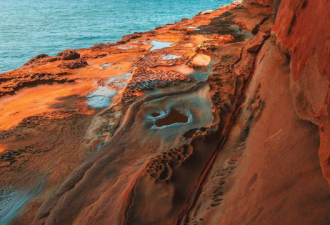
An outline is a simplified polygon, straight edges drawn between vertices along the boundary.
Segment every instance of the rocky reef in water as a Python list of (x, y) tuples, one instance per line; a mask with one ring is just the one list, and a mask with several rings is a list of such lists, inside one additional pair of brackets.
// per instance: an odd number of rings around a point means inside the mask
[(329, 120), (330, 84), (330, 0), (247, 0), (200, 13), (191, 19), (184, 19), (174, 24), (167, 24), (152, 31), (127, 35), (116, 43), (100, 44), (87, 49), (67, 50), (55, 56), (37, 55), (21, 68), (0, 75), (0, 224), (23, 225), (85, 225), (97, 224), (126, 225), (218, 225), (289, 224), (324, 225), (330, 223), (330, 124)]

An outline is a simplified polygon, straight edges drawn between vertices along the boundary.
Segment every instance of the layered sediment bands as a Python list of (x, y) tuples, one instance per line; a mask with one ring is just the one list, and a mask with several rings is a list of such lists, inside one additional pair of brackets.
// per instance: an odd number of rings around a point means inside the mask
[(42, 84), (52, 84), (57, 83), (74, 82), (74, 80), (64, 76), (65, 75), (67, 75), (67, 73), (61, 73), (61, 72), (56, 74), (48, 73), (41, 73), (19, 74), (21, 75), (15, 77), (9, 76), (3, 76), (0, 78), (1, 82), (0, 87), (0, 97), (5, 96), (3, 95), (13, 94), (18, 90), (22, 88), (27, 87), (36, 86)]
[[(330, 28), (325, 22), (330, 8), (327, 1), (285, 1), (249, 0), (201, 13), (194, 17), (160, 27), (153, 31), (128, 35), (116, 43), (100, 44), (89, 49), (67, 50), (53, 57), (42, 54), (32, 59), (20, 69), (1, 75), (1, 88), (5, 88), (0, 99), (0, 113), (0, 168), (1, 190), (10, 190), (10, 195), (44, 182), (43, 188), (13, 211), (10, 224), (77, 225), (103, 224), (122, 225), (140, 225), (155, 224), (168, 225), (307, 224), (326, 224), (330, 221), (329, 168), (329, 107), (328, 36)], [(39, 86), (48, 82), (63, 82)]]
[[(95, 158), (91, 158), (92, 166), (86, 170), (82, 179), (73, 174), (68, 180), (80, 180), (70, 191), (57, 193), (55, 197), (44, 203), (36, 218), (35, 223), (58, 224), (88, 224), (92, 223), (131, 224), (183, 224), (189, 220), (188, 215), (198, 195), (200, 187), (218, 152), (226, 139), (244, 100), (245, 92), (251, 78), (256, 53), (247, 51), (246, 44), (255, 39), (242, 39), (238, 39), (224, 45), (210, 42), (199, 51), (212, 55), (214, 61), (213, 70), (207, 79), (207, 87), (203, 83), (185, 91), (165, 93), (158, 93), (143, 97), (139, 93), (148, 90), (132, 84), (140, 82), (139, 70), (135, 72), (124, 93), (133, 89), (133, 103), (128, 109), (120, 127), (110, 141), (101, 149), (110, 149), (100, 152)], [(163, 103), (155, 117), (159, 117), (167, 109), (186, 110), (191, 113), (191, 118), (187, 122), (154, 131), (151, 123), (143, 124), (144, 114), (153, 115), (159, 103), (157, 99)], [(202, 100), (201, 95), (194, 94), (203, 89), (212, 104), (209, 109), (205, 108), (193, 109), (199, 105), (189, 104)], [(220, 16), (219, 25), (224, 21), (225, 29), (230, 29), (228, 23), (238, 12), (242, 12), (244, 8), (238, 7), (231, 12)], [(198, 115), (198, 111), (213, 111), (214, 119), (207, 122), (203, 115)], [(195, 128), (195, 133), (184, 139), (184, 134)], [(264, 39), (257, 38), (261, 47)], [(258, 20), (250, 20), (257, 23), (253, 27), (257, 26)], [(153, 157), (149, 160), (145, 160), (149, 156)], [(69, 188), (64, 186), (60, 190)], [(236, 33), (237, 29), (230, 31)], [(67, 211), (68, 206), (71, 210)]]
[(329, 219), (327, 212), (329, 208), (329, 189), (322, 175), (317, 155), (319, 145), (317, 129), (313, 124), (300, 120), (295, 116), (295, 112), (290, 91), (290, 70), (288, 61), (275, 44), (274, 37), (262, 47), (257, 59), (255, 72), (246, 96), (246, 100), (225, 144), (219, 153), (201, 189), (199, 197), (190, 213), (190, 224), (293, 224), (297, 223), (308, 224), (326, 224)]

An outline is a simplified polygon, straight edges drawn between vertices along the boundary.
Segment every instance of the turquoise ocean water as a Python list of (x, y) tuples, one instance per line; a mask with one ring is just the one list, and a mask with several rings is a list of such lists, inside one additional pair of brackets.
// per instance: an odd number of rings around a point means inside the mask
[(0, 0), (0, 73), (18, 68), (20, 67), (31, 58), (41, 53), (54, 55), (63, 50), (70, 48), (75, 49), (89, 47), (96, 44), (116, 41), (126, 34), (151, 30), (158, 26), (178, 21), (184, 18), (190, 18), (199, 12), (205, 10), (218, 8), (220, 5), (229, 4), (232, 0)]

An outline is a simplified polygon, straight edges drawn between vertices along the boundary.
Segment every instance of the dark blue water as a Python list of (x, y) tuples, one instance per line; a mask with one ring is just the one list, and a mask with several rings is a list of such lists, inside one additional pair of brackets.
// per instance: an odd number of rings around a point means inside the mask
[(131, 33), (151, 30), (158, 26), (177, 21), (184, 17), (190, 18), (199, 12), (205, 10), (218, 8), (220, 5), (229, 4), (232, 0), (0, 0), (0, 73), (20, 67), (31, 58), (41, 53), (52, 55), (69, 48), (80, 48), (89, 47), (95, 44), (118, 41), (122, 36)]

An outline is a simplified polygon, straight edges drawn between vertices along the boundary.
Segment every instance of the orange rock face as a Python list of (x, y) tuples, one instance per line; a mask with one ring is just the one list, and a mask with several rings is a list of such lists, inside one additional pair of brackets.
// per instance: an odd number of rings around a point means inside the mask
[(137, 225), (159, 224), (164, 225), (310, 224), (327, 224), (330, 219), (330, 189), (329, 148), (330, 144), (329, 107), (329, 26), (327, 22), (330, 6), (328, 1), (295, 0), (282, 1), (252, 0), (233, 3), (213, 11), (202, 12), (191, 19), (184, 19), (174, 24), (168, 24), (153, 31), (128, 35), (116, 43), (100, 44), (87, 49), (67, 50), (55, 56), (38, 55), (25, 64), (22, 68), (0, 75), (0, 224), (88, 225), (92, 224)]
[(289, 1), (283, 2), (277, 16), (277, 21), (274, 27), (274, 32), (276, 32), (277, 42), (290, 56), (291, 62), (291, 87), (293, 98), (295, 108), (299, 117), (303, 119), (308, 120), (319, 126), (320, 130), (320, 160), (324, 175), (329, 183), (330, 181), (330, 173), (329, 160), (330, 156), (329, 147), (330, 140), (329, 139), (329, 103), (330, 67), (329, 63), (330, 57), (330, 41), (329, 24), (321, 22), (326, 20), (330, 12), (330, 3), (327, 1), (306, 1)]

